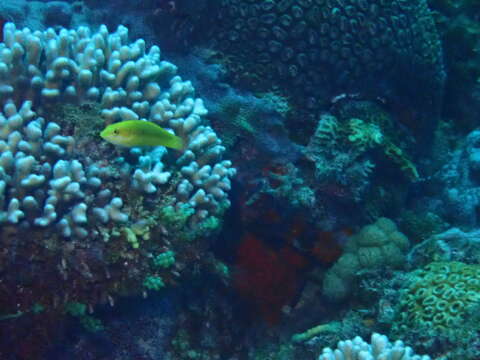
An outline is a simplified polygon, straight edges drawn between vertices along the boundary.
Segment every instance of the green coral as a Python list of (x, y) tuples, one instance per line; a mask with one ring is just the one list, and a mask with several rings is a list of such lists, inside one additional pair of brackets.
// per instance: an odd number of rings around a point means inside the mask
[(214, 266), (215, 270), (215, 272), (223, 278), (227, 279), (230, 278), (231, 274), (230, 270), (227, 264), (219, 260), (215, 260)]
[(390, 141), (385, 141), (384, 148), (385, 155), (398, 166), (403, 173), (410, 179), (413, 181), (416, 181), (420, 179), (419, 174), (415, 165), (409, 158), (402, 149), (397, 146)]
[(161, 209), (160, 214), (160, 222), (166, 227), (174, 231), (180, 231), (185, 229), (188, 221), (191, 216), (195, 213), (195, 209), (191, 205), (187, 204), (183, 204), (177, 207), (171, 206), (167, 206)]
[(101, 320), (91, 316), (86, 315), (79, 318), (80, 322), (80, 323), (84, 328), (86, 330), (93, 333), (97, 332), (105, 330), (104, 329), (104, 327), (101, 321)]
[(384, 141), (384, 137), (378, 125), (371, 123), (367, 123), (361, 119), (353, 118), (349, 120), (348, 125), (349, 131), (348, 140), (353, 143), (358, 147), (362, 149), (366, 149), (374, 147), (380, 145), (382, 145)]
[(341, 323), (334, 321), (329, 323), (317, 325), (307, 330), (302, 333), (298, 333), (293, 335), (291, 340), (295, 343), (305, 342), (323, 333), (338, 333), (341, 329)]
[(327, 297), (334, 300), (343, 300), (354, 290), (356, 281), (357, 273), (362, 270), (376, 270), (387, 267), (394, 268), (399, 268), (405, 263), (405, 253), (409, 245), (409, 241), (404, 234), (398, 231), (395, 223), (389, 219), (385, 218), (379, 218), (375, 223), (365, 226), (356, 234), (349, 239), (345, 246), (344, 252), (334, 265), (326, 272), (323, 284), (323, 294)]
[(408, 145), (412, 148), (412, 144), (408, 143), (409, 136), (398, 128), (395, 124), (399, 121), (394, 120), (393, 116), (380, 106), (372, 102), (364, 101), (348, 101), (341, 105), (336, 111), (343, 125), (337, 130), (346, 135), (349, 141), (355, 144), (355, 146), (364, 151), (370, 149), (380, 149), (387, 159), (393, 163), (412, 181), (417, 181), (420, 177), (416, 167), (407, 152)]
[(407, 152), (394, 142), (403, 144), (406, 142), (398, 140), (398, 132), (393, 124), (393, 120), (388, 113), (378, 106), (364, 101), (348, 101), (336, 109), (335, 114), (323, 114), (318, 123), (317, 128), (306, 149), (307, 158), (315, 162), (317, 179), (329, 179), (348, 187), (356, 199), (362, 199), (368, 184), (371, 173), (377, 164), (383, 162), (389, 162), (411, 181), (417, 181), (420, 177), (416, 167)]
[(197, 225), (196, 232), (196, 236), (205, 236), (213, 234), (221, 228), (222, 223), (218, 217), (212, 216), (210, 216), (205, 219), (199, 223)]
[(66, 304), (64, 309), (66, 313), (72, 316), (77, 318), (80, 322), (84, 329), (90, 332), (95, 332), (102, 331), (104, 328), (101, 320), (87, 314), (87, 305), (79, 302), (70, 302)]
[(145, 278), (143, 285), (144, 287), (150, 290), (158, 291), (165, 287), (165, 284), (160, 276), (154, 275), (150, 275)]
[(307, 186), (299, 169), (293, 165), (294, 164), (289, 163), (285, 165), (285, 173), (275, 173), (274, 171), (270, 171), (269, 176), (271, 180), (262, 184), (261, 189), (248, 200), (247, 204), (251, 205), (252, 204), (265, 193), (273, 196), (274, 198), (285, 199), (289, 202), (292, 207), (297, 208), (308, 208), (312, 209), (315, 205), (315, 195), (314, 190)]
[(205, 358), (202, 353), (198, 351), (193, 348), (190, 340), (189, 335), (184, 329), (180, 329), (172, 341), (172, 346), (175, 351), (175, 355), (182, 360), (203, 359)]
[(403, 293), (400, 299), (394, 330), (404, 332), (413, 327), (423, 327), (444, 330), (457, 326), (462, 322), (464, 317), (472, 307), (478, 306), (480, 299), (480, 265), (470, 265), (459, 262), (434, 262), (421, 269), (410, 274), (412, 278), (409, 286)]
[(138, 249), (140, 246), (140, 242), (139, 244), (138, 238), (135, 233), (131, 228), (123, 228), (123, 233), (126, 241), (131, 245), (133, 249)]
[[(195, 223), (191, 224), (192, 215), (195, 213), (195, 209), (189, 204), (183, 204), (179, 206), (167, 206), (162, 208), (159, 215), (160, 223), (166, 228), (168, 232), (173, 232), (177, 238), (188, 241), (192, 241), (206, 236), (210, 236), (220, 229), (222, 225), (222, 221), (217, 216), (209, 216)], [(223, 202), (218, 205), (218, 212), (223, 213), (228, 207), (228, 202)], [(191, 226), (186, 226), (190, 224)]]
[(71, 316), (78, 317), (85, 315), (87, 310), (87, 305), (82, 303), (76, 302), (70, 302), (65, 305), (65, 312), (71, 315)]
[(166, 252), (159, 254), (153, 258), (153, 260), (154, 266), (159, 267), (167, 268), (171, 266), (175, 263), (175, 253), (172, 251), (166, 251)]

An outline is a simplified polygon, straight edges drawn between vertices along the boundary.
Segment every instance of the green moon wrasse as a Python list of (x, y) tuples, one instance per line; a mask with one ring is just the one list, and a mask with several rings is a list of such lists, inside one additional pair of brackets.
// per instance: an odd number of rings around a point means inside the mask
[(139, 120), (128, 120), (108, 125), (100, 134), (103, 139), (115, 145), (119, 145), (129, 147), (162, 146), (179, 150), (183, 149), (184, 145), (182, 139), (152, 122)]

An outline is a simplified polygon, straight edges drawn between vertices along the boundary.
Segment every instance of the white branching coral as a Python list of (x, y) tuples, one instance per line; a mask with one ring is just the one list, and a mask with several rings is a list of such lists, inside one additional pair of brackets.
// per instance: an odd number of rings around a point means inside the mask
[(432, 360), (428, 355), (416, 355), (411, 347), (405, 346), (403, 342), (399, 340), (393, 343), (391, 343), (385, 335), (374, 333), (371, 337), (371, 343), (369, 344), (360, 337), (358, 336), (352, 340), (340, 341), (337, 346), (337, 349), (333, 350), (330, 348), (324, 348), (322, 353), (318, 358), (318, 360)]
[[(125, 222), (129, 220), (128, 214), (122, 211), (123, 199), (104, 187), (105, 182), (118, 178), (119, 172), (137, 191), (147, 194), (160, 193), (175, 173), (179, 173), (177, 203), (179, 207), (187, 204), (194, 209), (194, 218), (198, 221), (210, 215), (216, 215), (229, 204), (226, 192), (230, 189), (230, 178), (236, 173), (230, 161), (221, 159), (225, 150), (215, 132), (206, 124), (204, 117), (207, 113), (202, 100), (195, 97), (192, 82), (182, 80), (176, 73), (176, 66), (161, 59), (160, 49), (154, 45), (147, 51), (144, 40), (140, 39), (132, 43), (128, 43), (128, 30), (122, 26), (110, 34), (104, 25), (93, 35), (89, 28), (34, 31), (27, 28), (19, 31), (12, 22), (4, 26), (4, 42), (0, 44), (0, 103), (3, 107), (0, 120), (0, 221), (42, 227), (53, 225), (58, 226), (64, 236), (87, 237), (91, 220), (104, 224), (111, 222)], [(106, 124), (127, 119), (136, 119), (158, 123), (184, 139), (186, 149), (182, 155), (164, 162), (165, 150), (143, 150), (135, 163), (124, 161), (120, 170), (105, 167), (100, 160), (88, 154), (76, 154), (75, 139), (65, 134), (59, 124), (45, 119), (56, 104), (98, 103)]]

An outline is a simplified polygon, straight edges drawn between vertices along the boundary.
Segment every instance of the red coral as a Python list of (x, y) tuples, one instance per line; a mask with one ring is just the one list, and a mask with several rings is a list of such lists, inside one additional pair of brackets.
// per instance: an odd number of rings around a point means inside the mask
[(250, 233), (243, 237), (237, 253), (237, 270), (234, 281), (237, 290), (252, 306), (255, 311), (266, 321), (270, 324), (278, 322), (282, 307), (290, 303), (298, 292), (302, 276), (302, 272), (307, 266), (307, 259), (290, 247), (285, 246), (276, 251), (267, 246), (259, 239)]
[[(235, 208), (238, 213), (239, 228), (245, 230), (246, 234), (240, 237), (236, 255), (236, 271), (234, 275), (234, 286), (243, 299), (250, 304), (254, 312), (269, 323), (274, 324), (279, 320), (282, 308), (286, 305), (291, 304), (297, 295), (304, 280), (307, 267), (314, 262), (326, 266), (332, 265), (341, 254), (345, 236), (349, 235), (344, 231), (335, 231), (325, 232), (308, 223), (308, 216), (301, 211), (287, 208), (268, 194), (262, 194), (250, 202), (249, 191), (244, 189), (239, 195), (235, 203)], [(282, 167), (275, 169), (278, 173), (282, 173)], [(272, 168), (267, 169), (271, 172)]]
[(340, 238), (343, 236), (349, 236), (348, 229), (340, 232), (327, 232), (319, 231), (316, 235), (316, 240), (312, 249), (311, 248), (311, 253), (321, 264), (326, 265), (331, 265), (339, 258), (342, 253), (342, 242)]

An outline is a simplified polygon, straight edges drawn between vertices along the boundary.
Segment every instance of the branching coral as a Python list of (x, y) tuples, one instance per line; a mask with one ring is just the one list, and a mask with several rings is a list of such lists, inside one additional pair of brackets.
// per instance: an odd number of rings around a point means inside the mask
[(421, 356), (414, 353), (412, 348), (404, 345), (402, 341), (396, 341), (395, 343), (391, 343), (385, 335), (374, 333), (372, 335), (370, 345), (357, 335), (353, 340), (339, 341), (337, 349), (333, 350), (330, 348), (323, 349), (323, 353), (319, 356), (318, 360), (352, 360), (356, 359), (361, 360), (384, 360), (388, 359), (409, 360), (430, 360), (431, 358), (426, 355)]
[[(197, 241), (183, 242), (185, 238), (196, 241), (220, 227), (220, 218), (229, 204), (227, 193), (235, 170), (229, 160), (223, 160), (224, 146), (204, 117), (207, 112), (201, 99), (195, 97), (192, 84), (176, 75), (176, 66), (160, 58), (160, 49), (155, 45), (147, 51), (144, 39), (129, 43), (127, 29), (121, 26), (111, 34), (104, 25), (93, 35), (88, 28), (35, 31), (29, 29), (17, 30), (14, 24), (7, 23), (4, 28), (4, 41), (0, 46), (0, 209), (2, 251), (0, 257), (2, 284), (0, 291), (0, 314), (28, 314), (35, 303), (43, 306), (45, 311), (35, 319), (37, 326), (31, 331), (30, 317), (11, 318), (3, 328), (0, 343), (19, 341), (14, 337), (29, 328), (27, 343), (44, 345), (47, 341), (38, 334), (50, 334), (53, 324), (61, 323), (65, 306), (71, 302), (86, 304), (91, 312), (99, 302), (114, 305), (116, 296), (146, 294), (148, 289), (158, 290), (180, 275), (172, 266), (172, 258), (152, 260), (153, 254), (175, 252), (176, 263), (183, 264), (204, 251)], [(183, 138), (187, 148), (181, 152), (168, 152), (162, 148), (116, 149), (96, 136), (103, 125), (126, 119), (136, 119), (158, 123)], [(18, 355), (23, 349), (14, 348), (11, 352)]]
[[(5, 25), (5, 41), (1, 44), (2, 54), (0, 65), (0, 94), (4, 109), (1, 119), (2, 149), (2, 180), (1, 184), (4, 214), (3, 219), (11, 223), (17, 223), (24, 219), (31, 225), (46, 226), (56, 224), (67, 237), (74, 235), (84, 238), (88, 233), (83, 226), (89, 219), (104, 224), (110, 221), (126, 222), (128, 217), (119, 213), (124, 201), (105, 190), (99, 191), (117, 173), (140, 192), (151, 194), (157, 192), (160, 186), (168, 182), (172, 173), (179, 172), (182, 176), (177, 188), (177, 204), (186, 203), (196, 210), (194, 215), (199, 221), (227, 206), (226, 192), (230, 187), (229, 179), (234, 173), (230, 161), (220, 161), (224, 148), (213, 130), (202, 123), (202, 118), (207, 112), (201, 99), (194, 99), (192, 84), (175, 75), (176, 66), (160, 59), (160, 49), (154, 45), (147, 54), (144, 41), (140, 39), (131, 45), (127, 44), (128, 32), (121, 26), (116, 33), (109, 34), (105, 26), (93, 36), (86, 27), (76, 31), (63, 29), (57, 34), (51, 29), (44, 32), (33, 32), (28, 29), (18, 30), (10, 23)], [(174, 162), (164, 162), (165, 151), (157, 150), (136, 153), (136, 162), (123, 161), (119, 164), (121, 170), (102, 166), (100, 159), (85, 153), (75, 158), (75, 142), (73, 138), (62, 134), (61, 125), (44, 119), (56, 104), (66, 102), (80, 104), (86, 102), (99, 102), (102, 115), (107, 123), (127, 119), (141, 119), (158, 123), (173, 130), (185, 139), (187, 146), (185, 153)]]

